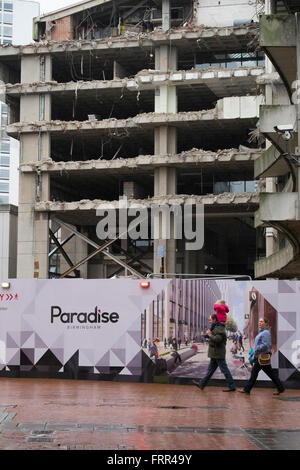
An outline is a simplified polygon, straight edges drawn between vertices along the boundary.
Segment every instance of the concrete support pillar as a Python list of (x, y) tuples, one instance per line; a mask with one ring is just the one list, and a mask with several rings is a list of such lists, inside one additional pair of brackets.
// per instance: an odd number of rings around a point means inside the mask
[(178, 57), (177, 48), (172, 47), (171, 49), (169, 45), (163, 45), (155, 49), (155, 68), (156, 70), (160, 70), (162, 72), (167, 72), (171, 70), (177, 70), (178, 66)]
[[(50, 199), (50, 179), (48, 173), (20, 174), (19, 212), (18, 233), (18, 278), (36, 278), (47, 279), (49, 275), (48, 263), (49, 241), (49, 213), (35, 213), (34, 207), (36, 202)], [(20, 162), (34, 162), (51, 158), (51, 144), (50, 133), (33, 133), (20, 136)], [(43, 82), (51, 80), (52, 76), (51, 56), (22, 56), (21, 83)], [(22, 96), (20, 103), (20, 111), (21, 121), (26, 122), (46, 120), (51, 120), (51, 97), (47, 95), (36, 95), (32, 97)]]
[[(162, 260), (158, 258), (158, 246), (164, 246), (164, 252), (165, 256), (164, 265), (164, 270), (168, 273), (176, 273), (176, 241), (174, 238), (174, 216), (171, 212), (170, 221), (170, 240), (163, 239), (163, 228), (167, 222), (161, 212), (154, 220), (155, 229), (158, 226), (159, 239), (154, 241), (154, 273), (160, 273), (162, 266)], [(177, 176), (175, 168), (166, 167), (156, 168), (154, 175), (154, 196), (161, 196), (177, 194)], [(155, 155), (177, 154), (177, 132), (176, 128), (164, 126), (155, 129)], [(162, 86), (156, 89), (155, 102), (155, 112), (160, 113), (178, 113), (177, 89), (173, 86)], [(156, 69), (164, 72), (177, 69), (177, 50), (166, 45), (156, 48), (155, 55), (155, 65)], [(167, 31), (170, 27), (170, 4), (169, 0), (163, 0), (163, 29)]]
[[(163, 213), (160, 213), (155, 217), (154, 222), (155, 226), (159, 225), (159, 239), (154, 241), (154, 273), (160, 273), (162, 266), (162, 260), (158, 258), (158, 246), (164, 246), (165, 261), (164, 270), (168, 273), (176, 273), (176, 243), (174, 231), (174, 215), (171, 211), (170, 216), (170, 239), (168, 240), (163, 238), (163, 232), (165, 225), (167, 222)], [(175, 168), (162, 167), (155, 170), (154, 181), (155, 179), (155, 196), (160, 196), (176, 194), (177, 190), (177, 176)]]
[(128, 77), (129, 74), (128, 73), (124, 67), (116, 61), (114, 61), (114, 65), (113, 72), (114, 80), (116, 79), (120, 79)]
[(170, 0), (162, 0), (162, 27), (163, 31), (168, 31), (171, 27), (171, 7)]

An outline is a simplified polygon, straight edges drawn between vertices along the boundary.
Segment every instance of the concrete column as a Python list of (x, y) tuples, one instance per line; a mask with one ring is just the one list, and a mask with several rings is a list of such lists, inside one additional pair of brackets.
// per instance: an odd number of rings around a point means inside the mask
[[(164, 246), (165, 260), (166, 273), (176, 273), (176, 241), (174, 238), (174, 214), (170, 212), (170, 240), (163, 239), (163, 231), (164, 227), (167, 222), (164, 218), (164, 214), (160, 213), (155, 217), (154, 224), (159, 224), (159, 239), (154, 241), (154, 272), (159, 273), (162, 266), (162, 260), (158, 258), (158, 246)], [(175, 168), (162, 167), (155, 170), (154, 180), (155, 182), (155, 195), (160, 196), (176, 194), (177, 190), (177, 176)]]
[(116, 79), (120, 79), (128, 77), (129, 74), (128, 73), (123, 66), (116, 61), (114, 61), (114, 65), (113, 72), (114, 80)]
[[(161, 272), (162, 262), (158, 257), (158, 246), (163, 244), (165, 255), (165, 262), (164, 266), (167, 273), (176, 273), (176, 241), (174, 238), (174, 217), (171, 213), (171, 239), (167, 240), (163, 239), (163, 229), (165, 222), (163, 214), (159, 214), (154, 221), (154, 225), (159, 224), (159, 230), (160, 238), (154, 242), (154, 272), (157, 273)], [(155, 170), (154, 175), (154, 196), (162, 196), (176, 194), (177, 190), (177, 177), (175, 168), (166, 167), (162, 167)], [(167, 126), (162, 126), (155, 129), (155, 155), (177, 154), (177, 129)], [(155, 100), (155, 112), (160, 113), (178, 113), (177, 89), (173, 86), (162, 86), (156, 89)], [(155, 65), (156, 69), (164, 72), (177, 69), (177, 50), (166, 45), (156, 49), (155, 54)], [(167, 31), (170, 27), (170, 2), (167, 0), (163, 2), (163, 29)]]
[(171, 27), (171, 9), (170, 0), (162, 0), (162, 27), (163, 31), (168, 31)]
[[(49, 274), (48, 269), (49, 235), (49, 213), (35, 213), (34, 208), (36, 202), (50, 199), (50, 179), (48, 173), (20, 174), (19, 216), (18, 227), (18, 278), (36, 278), (47, 279)], [(50, 158), (51, 154), (51, 145), (50, 134), (44, 133), (33, 133), (20, 136), (20, 162), (34, 162)], [(23, 56), (21, 60), (21, 83), (42, 82), (51, 80), (52, 76), (51, 56), (44, 57), (36, 56)], [(46, 120), (51, 120), (51, 99), (50, 95), (44, 95), (22, 96), (20, 102), (20, 111), (21, 121), (26, 122)]]

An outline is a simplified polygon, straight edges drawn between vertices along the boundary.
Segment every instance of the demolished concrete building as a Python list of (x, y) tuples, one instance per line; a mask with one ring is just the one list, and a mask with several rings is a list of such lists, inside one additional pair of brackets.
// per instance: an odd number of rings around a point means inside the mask
[[(18, 254), (18, 278), (74, 277), (105, 278), (126, 274), (141, 277), (151, 273), (206, 274), (239, 274), (254, 276), (254, 261), (265, 255), (264, 227), (254, 228), (254, 216), (259, 207), (259, 184), (254, 181), (254, 165), (264, 150), (257, 134), (259, 107), (264, 102), (265, 64), (263, 52), (258, 50), (258, 19), (256, 15), (263, 2), (252, 5), (240, 0), (233, 1), (237, 8), (222, 16), (226, 8), (216, 1), (172, 0), (141, 0), (134, 5), (128, 0), (95, 0), (84, 2), (35, 19), (34, 27), (35, 43), (20, 47), (8, 46), (0, 49), (0, 78), (6, 82), (7, 101), (10, 107), (10, 122), (6, 132), (21, 142)], [(205, 204), (205, 244), (201, 251), (184, 251), (184, 240), (145, 239), (137, 240), (117, 236), (109, 242), (97, 239), (98, 211), (112, 204), (117, 210), (120, 197), (128, 198), (128, 208), (142, 205), (148, 209), (154, 204), (163, 205)], [(164, 264), (157, 252), (164, 246)], [(159, 217), (155, 222), (161, 228), (162, 221)]]

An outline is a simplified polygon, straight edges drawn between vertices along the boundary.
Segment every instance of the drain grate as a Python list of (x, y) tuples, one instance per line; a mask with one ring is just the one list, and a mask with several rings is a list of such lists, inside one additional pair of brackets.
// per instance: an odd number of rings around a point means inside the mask
[(171, 409), (175, 410), (180, 409), (193, 409), (193, 408), (209, 410), (227, 410), (230, 408), (226, 407), (208, 406), (202, 406), (190, 407), (172, 406), (162, 406), (157, 408), (162, 409)]
[(52, 434), (55, 432), (52, 430), (33, 430), (31, 433), (31, 434), (36, 435), (47, 435)]
[(172, 406), (162, 406), (157, 408), (162, 409), (176, 409), (174, 410), (181, 409), (187, 409), (188, 407)]
[(229, 410), (229, 408), (228, 407), (224, 407), (208, 406), (199, 406), (195, 408), (201, 409), (214, 410)]
[(38, 443), (36, 442), (41, 443), (52, 443), (56, 440), (54, 438), (50, 438), (36, 437), (32, 437), (34, 438), (29, 438), (28, 437), (27, 442)]

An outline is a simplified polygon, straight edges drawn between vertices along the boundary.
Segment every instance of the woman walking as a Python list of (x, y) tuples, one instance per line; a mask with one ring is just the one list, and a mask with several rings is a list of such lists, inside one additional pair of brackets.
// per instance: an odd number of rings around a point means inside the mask
[(285, 391), (285, 387), (274, 370), (271, 365), (271, 334), (269, 330), (269, 321), (265, 318), (261, 318), (259, 321), (259, 334), (255, 337), (254, 354), (254, 361), (250, 379), (242, 390), (238, 390), (242, 393), (250, 394), (251, 390), (255, 384), (260, 370), (263, 370), (273, 382), (277, 388), (277, 392), (274, 393), (274, 395), (279, 395)]

